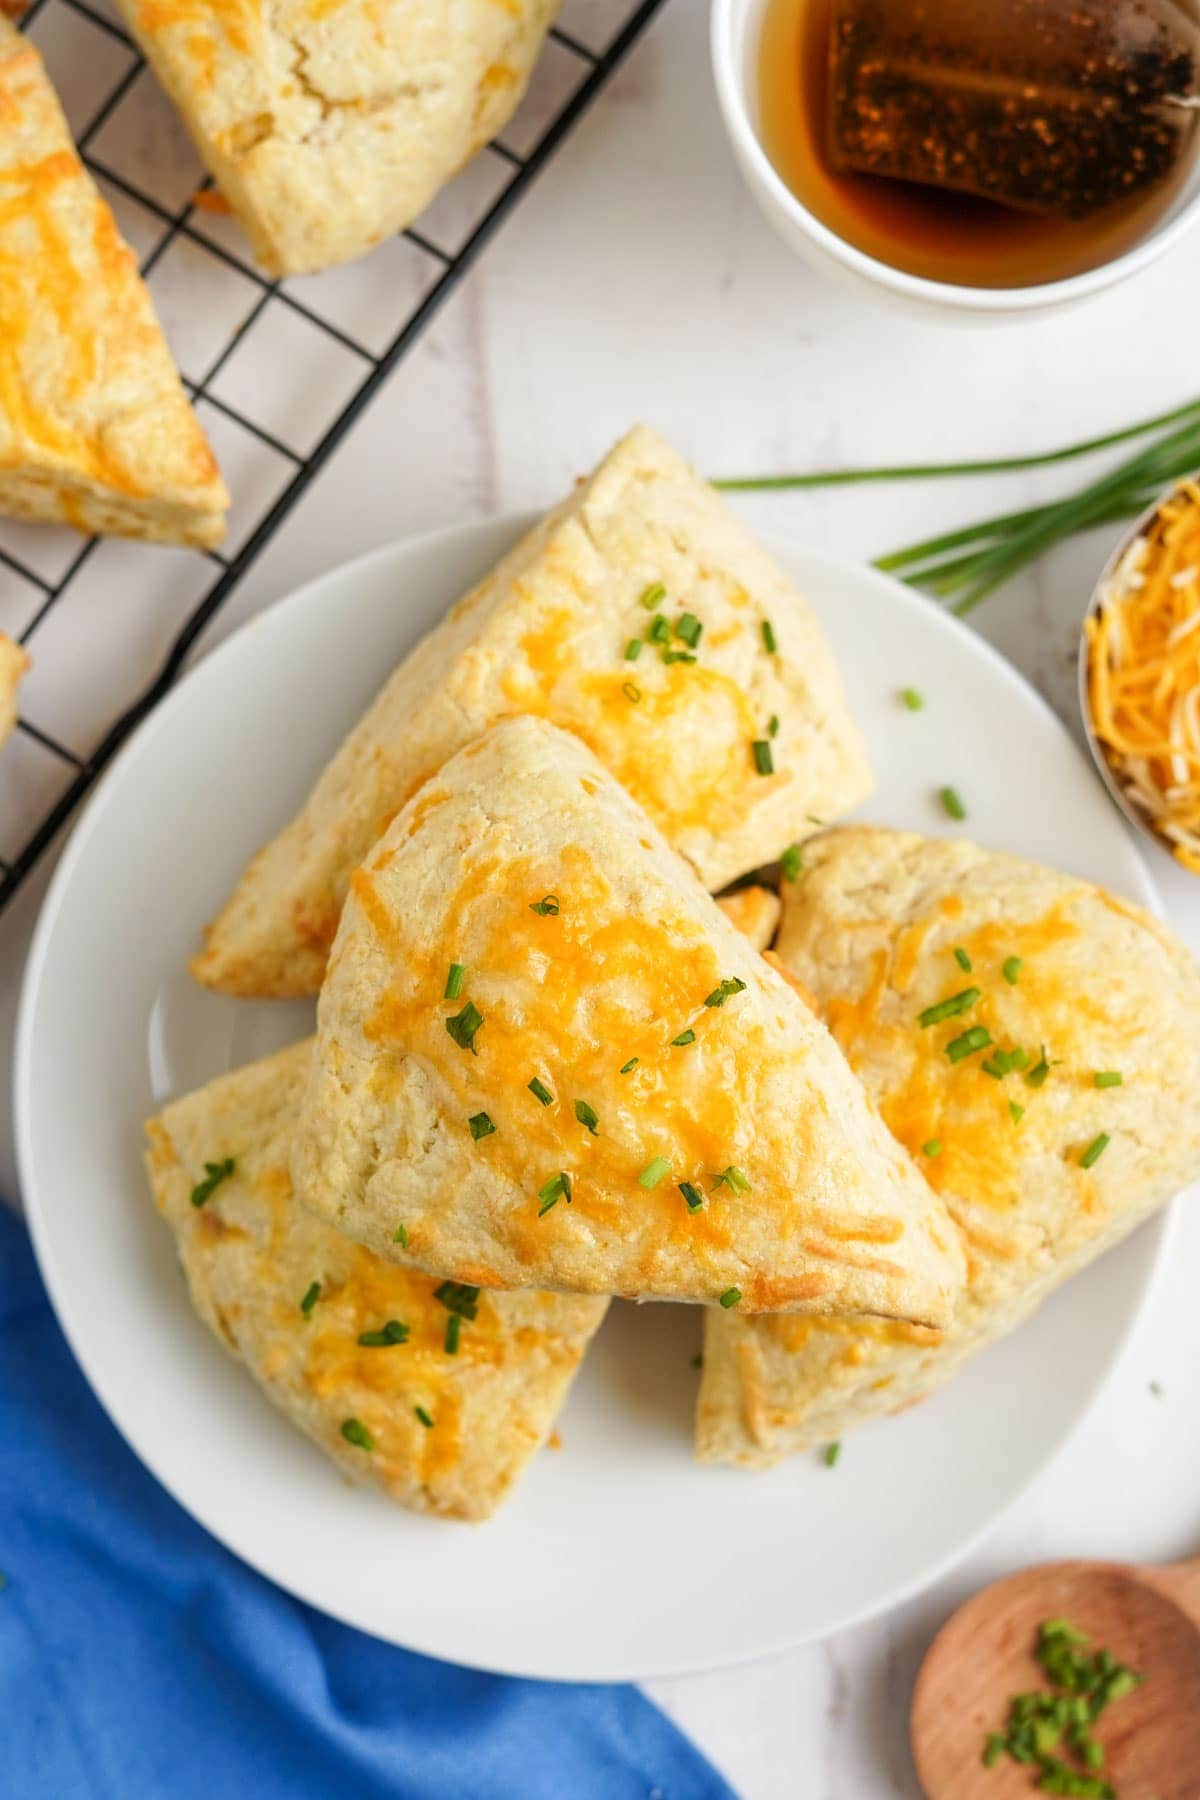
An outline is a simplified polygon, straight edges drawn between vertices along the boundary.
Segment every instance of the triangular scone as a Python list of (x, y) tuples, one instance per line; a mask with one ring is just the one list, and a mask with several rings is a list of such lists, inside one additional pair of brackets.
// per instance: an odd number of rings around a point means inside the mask
[(454, 0), (454, 4), (374, 4), (372, 0), (280, 0), (272, 6), (227, 6), (215, 0), (119, 0), (127, 23), (186, 121), (200, 154), (243, 222), (257, 257), (273, 276), (311, 272), (357, 256), (411, 222), (466, 161), (501, 129), (518, 107), (558, 0)]
[(36, 50), (0, 17), (0, 513), (70, 524), (80, 530), (207, 547), (221, 540), (229, 499), (212, 454), (188, 403), (132, 252), (121, 238), (110, 210), (78, 158), (62, 111)]
[(318, 1041), (292, 1160), (301, 1201), (381, 1254), (482, 1286), (546, 1288), (832, 1314), (864, 1312), (944, 1324), (961, 1281), (961, 1252), (941, 1204), (875, 1115), (828, 1033), (731, 924), (634, 802), (578, 739), (538, 719), (506, 720), (453, 758), (398, 817), (354, 879), (318, 1008)]
[[(800, 881), (786, 884), (781, 956), (817, 998), (828, 1023), (885, 1119), (946, 1201), (964, 1244), (969, 1278), (954, 1320), (945, 1334), (886, 1322), (709, 1319), (698, 1413), (698, 1454), (707, 1459), (757, 1466), (840, 1435), (864, 1418), (908, 1406), (952, 1375), (969, 1355), (1017, 1326), (1055, 1287), (1117, 1241), (1200, 1172), (1200, 970), (1168, 930), (1138, 908), (1066, 875), (970, 845), (849, 827), (808, 844)], [(948, 1047), (976, 1028), (991, 1041), (953, 1061)], [(948, 1001), (962, 1009), (923, 1027), (921, 1014)]]
[(18, 716), (17, 694), (20, 682), (29, 667), (29, 658), (23, 649), (4, 634), (0, 632), (0, 748), (5, 743), (15, 727)]
[(545, 716), (579, 735), (618, 777), (712, 890), (780, 853), (791, 841), (852, 807), (870, 790), (871, 778), (862, 739), (846, 708), (840, 678), (824, 634), (799, 593), (709, 487), (652, 431), (639, 427), (622, 441), (588, 480), (514, 549), (403, 662), (325, 771), (300, 814), (252, 862), (191, 966), (202, 983), (237, 994), (293, 994), (317, 991), (351, 874), (404, 803), (451, 755), (497, 719), (517, 712)]
[[(174, 1232), (192, 1299), (203, 1320), (260, 1382), (270, 1399), (355, 1480), (378, 1486), (406, 1508), (452, 1517), (480, 1520), (495, 1511), (551, 1428), (607, 1302), (537, 1293), (444, 1296), (464, 1315), (456, 1327), (433, 1279), (386, 1264), (325, 1225), (293, 1200), (288, 1170), (290, 1146), (311, 1052), (311, 1040), (228, 1075), (172, 1105), (147, 1125), (147, 1164), (156, 1203)], [(405, 1341), (363, 1345), (361, 1336), (381, 1332)]]

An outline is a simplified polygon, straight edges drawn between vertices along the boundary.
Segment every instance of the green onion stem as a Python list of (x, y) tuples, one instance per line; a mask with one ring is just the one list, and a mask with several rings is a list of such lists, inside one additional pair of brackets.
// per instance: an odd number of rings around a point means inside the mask
[(1140, 439), (1150, 438), (1096, 480), (1059, 500), (1001, 514), (879, 556), (875, 565), (951, 604), (958, 615), (963, 617), (1045, 551), (1072, 534), (1133, 517), (1146, 509), (1164, 487), (1200, 468), (1200, 396), (1166, 412), (1076, 444), (1041, 453), (960, 463), (931, 463), (723, 480), (715, 484), (728, 491), (804, 489), (836, 485), (1011, 472), (1053, 466)]
[(861, 470), (820, 471), (768, 477), (719, 478), (711, 484), (722, 491), (774, 491), (860, 483), (1015, 472), (1067, 462), (1131, 440), (1183, 420), (1200, 418), (1200, 400), (1194, 399), (1177, 408), (1110, 433), (1047, 452), (975, 461), (873, 467)]

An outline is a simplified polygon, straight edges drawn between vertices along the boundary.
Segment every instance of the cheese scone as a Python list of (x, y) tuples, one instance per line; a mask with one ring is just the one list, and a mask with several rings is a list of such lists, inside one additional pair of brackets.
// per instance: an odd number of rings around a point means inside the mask
[(110, 211), (78, 157), (56, 96), (36, 50), (0, 15), (0, 407), (0, 513), (158, 542), (210, 546), (221, 540), (229, 499), (211, 452), (188, 403), (132, 252), (121, 238)]
[(452, 6), (421, 0), (283, 0), (269, 8), (246, 0), (119, 0), (127, 23), (191, 131), (197, 150), (239, 216), (260, 262), (275, 276), (316, 271), (357, 256), (410, 223), (468, 159), (502, 128), (516, 110), (557, 7), (557, 0), (456, 0)]
[(512, 551), (403, 662), (324, 772), (300, 814), (251, 863), (191, 967), (203, 983), (239, 995), (293, 995), (317, 991), (351, 875), (400, 808), (448, 757), (502, 716), (543, 715), (584, 739), (712, 889), (779, 855), (790, 842), (856, 805), (872, 785), (863, 741), (848, 712), (830, 648), (803, 598), (710, 489), (653, 431), (639, 427), (623, 440), (585, 483)]
[(20, 682), (30, 665), (28, 656), (23, 649), (4, 634), (0, 632), (0, 748), (5, 743), (15, 727), (18, 716), (17, 694)]
[(787, 885), (779, 953), (809, 990), (889, 1127), (916, 1158), (948, 1207), (965, 1249), (968, 1279), (953, 1320), (944, 1332), (905, 1322), (709, 1319), (698, 1413), (698, 1452), (704, 1459), (758, 1466), (841, 1435), (864, 1418), (906, 1407), (950, 1377), (970, 1355), (1022, 1322), (1056, 1286), (1119, 1240), (1200, 1172), (1200, 972), (1181, 943), (1144, 911), (1080, 880), (974, 846), (882, 830), (846, 827), (808, 844), (800, 881)]
[(292, 1173), (300, 1200), (379, 1254), (480, 1286), (542, 1288), (834, 1314), (863, 1312), (944, 1324), (961, 1280), (961, 1254), (948, 1218), (912, 1162), (875, 1116), (828, 1033), (726, 918), (634, 801), (578, 739), (536, 718), (506, 720), (454, 757), (397, 818), (354, 879), (318, 1008), (318, 1041), (293, 1152)]
[(147, 1125), (147, 1166), (156, 1203), (175, 1235), (192, 1302), (214, 1333), (260, 1382), (269, 1398), (354, 1480), (379, 1487), (406, 1508), (451, 1517), (482, 1520), (496, 1509), (549, 1432), (607, 1303), (602, 1300), (535, 1293), (475, 1294), (387, 1264), (320, 1222), (292, 1198), (288, 1157), (313, 1044), (309, 1040), (230, 1074), (173, 1103)]

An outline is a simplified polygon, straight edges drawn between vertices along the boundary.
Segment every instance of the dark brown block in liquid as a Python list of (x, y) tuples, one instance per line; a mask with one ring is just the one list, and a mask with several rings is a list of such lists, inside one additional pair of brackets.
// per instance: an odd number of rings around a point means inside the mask
[(1178, 0), (834, 0), (831, 25), (828, 153), (833, 166), (943, 187), (1040, 214), (1083, 219), (1164, 181), (1194, 149), (1200, 115), (1193, 104), (1200, 89), (1200, 28)]

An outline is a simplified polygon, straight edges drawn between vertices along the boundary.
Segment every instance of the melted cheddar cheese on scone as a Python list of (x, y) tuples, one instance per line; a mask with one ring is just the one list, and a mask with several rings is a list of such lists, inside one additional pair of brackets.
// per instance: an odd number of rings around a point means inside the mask
[(778, 953), (808, 991), (885, 1121), (947, 1205), (966, 1255), (967, 1283), (947, 1330), (903, 1322), (709, 1319), (698, 1413), (698, 1450), (707, 1459), (757, 1466), (840, 1435), (865, 1418), (912, 1404), (953, 1374), (968, 1356), (1022, 1322), (1056, 1286), (1124, 1236), (1200, 1172), (1200, 972), (1182, 944), (1146, 912), (1081, 880), (971, 845), (882, 830), (846, 827), (809, 843), (800, 880), (787, 884)]
[(109, 533), (155, 541), (209, 546), (221, 540), (229, 499), (211, 452), (188, 404), (134, 257), (79, 157), (37, 51), (0, 15), (0, 511), (23, 518), (63, 522), (89, 533)]
[(517, 546), (403, 662), (324, 772), (300, 814), (252, 862), (191, 966), (202, 983), (241, 995), (316, 992), (352, 874), (399, 810), (452, 754), (502, 716), (543, 716), (578, 735), (623, 784), (713, 891), (813, 831), (812, 819), (837, 817), (864, 797), (872, 783), (862, 739), (847, 710), (837, 669), (823, 633), (799, 593), (702, 480), (654, 434), (641, 427), (619, 444), (590, 479)]
[(230, 1352), (256, 1377), (271, 1400), (348, 1474), (411, 1509), (456, 1518), (483, 1519), (493, 1512), (549, 1433), (606, 1305), (605, 1301), (536, 1293), (480, 1294), (387, 1264), (317, 1220), (293, 1199), (287, 1165), (312, 1047), (310, 1040), (219, 1079), (169, 1106), (147, 1125), (147, 1166), (156, 1203), (174, 1233), (191, 1296), (200, 1315)]
[(30, 665), (28, 656), (21, 647), (4, 634), (0, 632), (0, 747), (2, 747), (15, 728), (18, 716), (18, 691), (20, 682)]
[(128, 25), (189, 126), (198, 151), (239, 216), (258, 258), (272, 275), (308, 273), (353, 258), (410, 223), (457, 170), (501, 129), (516, 110), (557, 7), (557, 0), (455, 0), (452, 5), (417, 0), (200, 0), (119, 0)]
[(947, 1216), (908, 1156), (879, 1122), (829, 1034), (728, 920), (632, 799), (578, 739), (536, 718), (505, 721), (454, 757), (402, 812), (355, 875), (318, 1008), (318, 1041), (293, 1152), (292, 1172), (301, 1201), (379, 1254), (480, 1286), (541, 1288), (832, 1314), (864, 1312), (945, 1324), (961, 1281), (961, 1252)]

